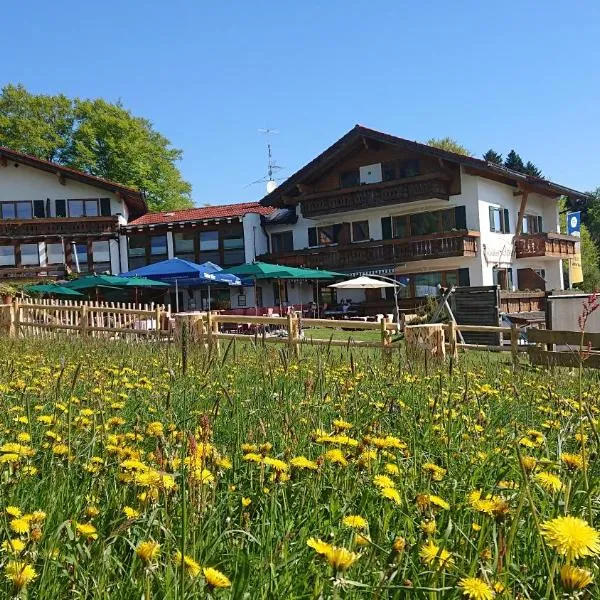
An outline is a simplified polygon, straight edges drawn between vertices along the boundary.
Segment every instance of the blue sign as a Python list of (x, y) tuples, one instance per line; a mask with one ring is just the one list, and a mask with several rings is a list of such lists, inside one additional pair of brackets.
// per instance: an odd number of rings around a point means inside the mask
[(567, 213), (567, 231), (569, 235), (580, 237), (581, 215), (581, 211)]

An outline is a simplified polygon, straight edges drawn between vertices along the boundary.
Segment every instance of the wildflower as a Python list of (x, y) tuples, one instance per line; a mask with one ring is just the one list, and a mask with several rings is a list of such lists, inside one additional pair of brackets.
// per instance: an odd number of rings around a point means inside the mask
[(521, 458), (521, 463), (525, 471), (528, 473), (532, 472), (536, 467), (538, 462), (536, 458), (529, 456), (525, 456)]
[(202, 571), (205, 579), (208, 586), (212, 588), (226, 588), (231, 586), (231, 581), (222, 573), (216, 569), (208, 567), (202, 568)]
[(290, 465), (293, 467), (298, 469), (317, 470), (318, 466), (316, 462), (310, 460), (303, 456), (298, 456), (290, 460)]
[(307, 545), (313, 549), (316, 553), (325, 557), (329, 563), (336, 571), (340, 570), (341, 571), (347, 569), (361, 556), (342, 547), (338, 547), (328, 544), (317, 538), (309, 538)]
[(69, 454), (69, 448), (66, 444), (62, 443), (58, 443), (54, 445), (53, 444), (52, 451), (53, 453), (58, 456), (63, 456)]
[(26, 544), (19, 538), (8, 540), (3, 541), (1, 546), (2, 550), (17, 555), (21, 553), (25, 548)]
[(553, 474), (546, 471), (542, 471), (535, 475), (535, 479), (543, 489), (551, 493), (555, 493), (561, 491), (564, 487), (559, 477)]
[(323, 455), (326, 460), (334, 464), (338, 464), (342, 466), (347, 466), (348, 462), (340, 449), (333, 449), (328, 451)]
[(346, 421), (339, 419), (337, 419), (333, 421), (333, 427), (337, 430), (341, 431), (350, 429), (354, 426), (352, 424)]
[(424, 509), (430, 506), (434, 508), (440, 508), (446, 510), (448, 510), (450, 507), (449, 503), (444, 500), (440, 497), (435, 495), (427, 494), (421, 494), (417, 496), (416, 501), (417, 505), (421, 508)]
[(157, 437), (161, 437), (164, 432), (164, 428), (161, 422), (156, 421), (148, 424), (145, 432), (149, 435)]
[(252, 501), (251, 499), (246, 497), (242, 497), (241, 502), (241, 503), (244, 508), (249, 506), (250, 505)]
[(138, 557), (146, 564), (156, 559), (160, 552), (160, 546), (157, 542), (151, 541), (143, 541), (138, 544), (135, 551)]
[(568, 516), (554, 518), (541, 524), (541, 531), (543, 536), (548, 544), (555, 549), (558, 554), (565, 556), (569, 563), (578, 558), (588, 556), (600, 554), (600, 533), (590, 526), (583, 520), (576, 517)]
[(354, 542), (357, 546), (361, 547), (363, 546), (367, 546), (371, 543), (371, 539), (366, 535), (360, 534), (362, 533), (357, 533), (355, 537)]
[(395, 489), (391, 487), (383, 487), (380, 492), (383, 497), (391, 500), (400, 506), (401, 503), (401, 498), (399, 492)]
[(123, 509), (123, 512), (127, 519), (135, 519), (139, 517), (140, 513), (136, 510), (129, 506), (125, 506)]
[(397, 537), (394, 541), (392, 545), (392, 548), (395, 553), (400, 553), (404, 551), (406, 547), (406, 542), (405, 538), (401, 537)]
[(446, 469), (443, 468), (433, 463), (426, 463), (422, 465), (422, 469), (430, 475), (434, 481), (441, 481), (446, 473)]
[(97, 540), (98, 536), (96, 527), (90, 523), (77, 523), (76, 526), (76, 530), (78, 534), (90, 540)]
[(582, 469), (584, 465), (583, 456), (580, 454), (561, 453), (560, 458), (561, 460), (569, 470), (575, 470)]
[(22, 518), (18, 518), (10, 521), (9, 525), (12, 531), (18, 534), (24, 534), (29, 532), (29, 520)]
[(274, 469), (279, 472), (284, 472), (288, 470), (288, 466), (286, 462), (278, 459), (269, 457), (265, 457), (263, 460), (263, 464), (270, 466)]
[(458, 585), (462, 590), (462, 594), (472, 600), (493, 600), (495, 593), (494, 591), (486, 582), (479, 578), (473, 577), (460, 578)]
[(243, 460), (246, 461), (258, 463), (261, 463), (263, 459), (263, 455), (252, 452), (249, 452), (243, 456)]
[(587, 586), (593, 582), (593, 576), (589, 570), (571, 565), (564, 565), (560, 571), (561, 584), (566, 591), (571, 591), (584, 589)]
[(398, 475), (399, 473), (399, 468), (396, 464), (390, 463), (386, 463), (384, 467), (384, 469), (388, 474), (393, 475)]
[(448, 567), (452, 566), (453, 562), (451, 553), (444, 549), (439, 547), (431, 540), (428, 540), (420, 549), (419, 555), (423, 563), (429, 566), (436, 566), (440, 568)]
[(37, 577), (37, 573), (31, 565), (21, 561), (9, 561), (5, 567), (5, 575), (8, 580), (12, 582), (15, 590), (19, 591), (24, 588)]
[(420, 525), (421, 529), (424, 533), (428, 535), (432, 535), (435, 533), (436, 529), (436, 521), (432, 519), (433, 520), (426, 520), (422, 521)]
[(376, 475), (373, 480), (374, 485), (381, 488), (395, 488), (395, 482), (389, 477), (385, 475)]
[(312, 538), (312, 537), (307, 540), (307, 545), (317, 552), (319, 554), (326, 554), (330, 546), (330, 545), (324, 542), (319, 538)]
[(186, 573), (189, 577), (193, 578), (197, 577), (201, 570), (200, 566), (194, 559), (187, 555), (182, 555), (181, 551), (177, 551), (173, 557), (173, 561), (177, 566), (182, 567)]
[(346, 526), (353, 529), (357, 529), (359, 530), (368, 528), (368, 521), (362, 517), (358, 515), (349, 515), (344, 517), (342, 523)]
[(12, 506), (7, 506), (5, 510), (6, 514), (12, 517), (17, 518), (21, 517), (22, 513), (22, 512), (18, 507)]

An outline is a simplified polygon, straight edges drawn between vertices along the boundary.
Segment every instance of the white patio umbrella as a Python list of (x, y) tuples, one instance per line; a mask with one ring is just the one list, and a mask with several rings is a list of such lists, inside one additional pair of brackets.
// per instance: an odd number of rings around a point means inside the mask
[(371, 289), (394, 288), (394, 295), (396, 314), (397, 325), (399, 328), (399, 310), (397, 296), (398, 289), (405, 286), (402, 284), (386, 277), (378, 276), (383, 278), (380, 280), (365, 276), (359, 276), (359, 277), (352, 279), (329, 285), (330, 288), (345, 289)]

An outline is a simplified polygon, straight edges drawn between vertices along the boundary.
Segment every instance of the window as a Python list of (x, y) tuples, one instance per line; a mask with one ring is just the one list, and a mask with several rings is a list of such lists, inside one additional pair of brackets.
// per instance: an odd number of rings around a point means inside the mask
[(73, 218), (80, 217), (94, 217), (99, 216), (99, 207), (97, 199), (91, 199), (87, 200), (79, 199), (68, 199), (68, 215)]
[(46, 246), (46, 256), (48, 265), (63, 265), (65, 261), (64, 256), (64, 249), (62, 243), (47, 243)]
[(510, 290), (513, 288), (513, 284), (512, 269), (506, 268), (493, 267), (492, 272), (494, 285), (499, 285), (502, 290)]
[(165, 233), (160, 235), (154, 235), (150, 237), (150, 263), (158, 262), (165, 259), (167, 255), (167, 237)]
[(101, 273), (108, 271), (111, 272), (111, 265), (110, 246), (109, 241), (92, 241), (92, 250), (94, 271)]
[(319, 246), (326, 246), (338, 243), (340, 234), (342, 228), (341, 224), (337, 224), (333, 225), (320, 227), (312, 227), (308, 229), (309, 245), (310, 247)]
[(285, 231), (283, 232), (275, 233), (271, 234), (271, 252), (275, 253), (284, 252), (288, 252), (293, 251), (293, 231)]
[(15, 254), (15, 249), (13, 245), (5, 245), (0, 247), (0, 267), (11, 267), (16, 265)]
[(288, 295), (287, 282), (278, 280), (278, 281), (273, 282), (273, 291), (274, 303), (275, 305), (286, 304), (288, 303)]
[(21, 264), (25, 266), (37, 266), (40, 264), (39, 251), (39, 245), (36, 243), (20, 243), (21, 257)]
[(431, 272), (429, 273), (421, 273), (417, 274), (413, 277), (416, 297), (424, 297), (433, 295), (437, 295), (437, 285), (443, 283), (442, 278), (442, 272)]
[(454, 208), (441, 211), (441, 232), (449, 232), (457, 229), (456, 211)]
[(25, 220), (33, 218), (33, 211), (32, 202), (28, 201), (20, 201), (16, 202), (4, 202), (0, 203), (1, 209), (1, 219), (21, 219)]
[(200, 253), (200, 262), (202, 263), (208, 261), (221, 265), (221, 258), (219, 250), (219, 236), (218, 231), (203, 231), (199, 233)]
[(409, 222), (409, 218), (406, 216), (395, 216), (392, 220), (392, 238), (400, 238), (409, 237), (410, 233)]
[(352, 242), (358, 242), (367, 241), (370, 239), (369, 232), (369, 222), (366, 220), (362, 221), (357, 221), (352, 223)]
[(402, 178), (412, 177), (420, 175), (420, 163), (419, 159), (411, 159), (403, 161), (400, 165), (400, 174)]
[(494, 232), (505, 233), (510, 233), (509, 217), (509, 213), (508, 209), (503, 209), (499, 207), (495, 207), (489, 206), (490, 226), (490, 231)]
[(360, 185), (360, 176), (359, 169), (353, 169), (340, 174), (340, 187), (343, 188), (355, 187)]
[(146, 244), (147, 238), (143, 235), (129, 235), (128, 240), (129, 249), (128, 247), (129, 268), (130, 270), (147, 265), (146, 254)]
[(542, 216), (526, 215), (523, 218), (522, 233), (526, 234), (530, 234), (541, 233), (543, 230)]
[(391, 181), (396, 179), (396, 162), (387, 162), (382, 164), (382, 181)]
[(410, 215), (411, 235), (415, 236), (431, 234), (439, 231), (438, 220), (438, 214), (435, 212), (425, 212), (421, 213)]
[(196, 236), (195, 233), (173, 233), (174, 251), (175, 256), (186, 260), (195, 261), (195, 240)]
[(73, 258), (72, 262), (75, 271), (77, 271), (77, 264), (79, 267), (79, 272), (84, 273), (88, 271), (88, 263), (87, 244), (84, 242), (80, 242), (76, 243), (73, 243)]
[(228, 266), (242, 264), (245, 262), (244, 240), (243, 235), (236, 235), (234, 236), (223, 238), (223, 265)]

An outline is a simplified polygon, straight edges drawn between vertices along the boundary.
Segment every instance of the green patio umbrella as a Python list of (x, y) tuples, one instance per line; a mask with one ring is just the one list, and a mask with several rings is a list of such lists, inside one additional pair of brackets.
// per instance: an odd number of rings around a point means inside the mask
[(30, 295), (53, 295), (59, 297), (83, 297), (83, 294), (77, 291), (62, 285), (54, 284), (33, 284), (31, 285), (24, 286), (23, 290)]
[(111, 275), (100, 275), (90, 274), (78, 278), (65, 283), (64, 286), (74, 290), (81, 290), (85, 291), (97, 288), (103, 288), (118, 289), (127, 287), (127, 281), (120, 277)]

